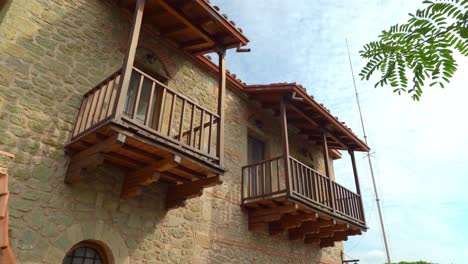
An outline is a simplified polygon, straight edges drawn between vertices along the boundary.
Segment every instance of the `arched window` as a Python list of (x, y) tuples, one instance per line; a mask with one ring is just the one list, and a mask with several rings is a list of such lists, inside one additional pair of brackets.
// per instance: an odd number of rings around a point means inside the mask
[(97, 244), (89, 241), (85, 241), (79, 243), (73, 247), (72, 247), (63, 260), (61, 264), (108, 264), (107, 256), (103, 248)]

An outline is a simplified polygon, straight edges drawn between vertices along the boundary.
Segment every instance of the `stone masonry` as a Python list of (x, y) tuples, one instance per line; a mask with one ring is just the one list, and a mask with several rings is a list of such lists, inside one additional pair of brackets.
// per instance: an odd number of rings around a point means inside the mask
[[(317, 245), (305, 245), (299, 241), (290, 241), (285, 237), (272, 237), (265, 231), (249, 231), (247, 213), (241, 209), (241, 167), (247, 164), (247, 133), (254, 133), (267, 140), (269, 157), (280, 156), (279, 120), (270, 112), (263, 110), (235, 88), (228, 87), (226, 102), (226, 122), (225, 141), (226, 171), (222, 185), (207, 189), (202, 197), (189, 200), (185, 207), (168, 211), (164, 209), (166, 186), (154, 184), (146, 188), (141, 196), (125, 200), (119, 198), (124, 173), (116, 168), (104, 166), (88, 172), (84, 180), (73, 186), (66, 185), (63, 181), (69, 158), (62, 149), (69, 139), (82, 96), (85, 92), (117, 70), (122, 64), (130, 26), (130, 18), (113, 5), (103, 0), (9, 0), (0, 11), (0, 149), (15, 153), (15, 161), (0, 165), (8, 166), (10, 177), (10, 241), (19, 263), (60, 263), (69, 249), (78, 242), (88, 239), (99, 241), (113, 257), (113, 263), (339, 263), (340, 242), (333, 248), (320, 249)], [(170, 47), (153, 35), (151, 29), (145, 28), (140, 39), (140, 46), (152, 50), (161, 60), (170, 76), (169, 85), (202, 105), (214, 110), (216, 106), (217, 90), (216, 77), (184, 54)], [(291, 128), (291, 154), (323, 172), (323, 157), (319, 146), (310, 146), (311, 157), (302, 157), (301, 139), (294, 135), (295, 131)], [(250, 124), (258, 116), (262, 116), (263, 123), (261, 129)]]

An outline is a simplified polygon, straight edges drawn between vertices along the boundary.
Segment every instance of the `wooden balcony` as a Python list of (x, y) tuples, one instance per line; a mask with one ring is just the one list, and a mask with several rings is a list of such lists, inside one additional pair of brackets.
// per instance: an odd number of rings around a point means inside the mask
[[(72, 156), (66, 178), (67, 183), (76, 182), (85, 175), (85, 170), (106, 162), (123, 169), (127, 174), (123, 184), (121, 197), (126, 198), (141, 194), (143, 186), (156, 182), (168, 183), (167, 208), (183, 205), (186, 199), (201, 195), (203, 188), (220, 183), (219, 175), (224, 174), (220, 162), (220, 116), (179, 93), (134, 66), (124, 100), (118, 95), (121, 79), (121, 69), (84, 95), (73, 131), (71, 141), (66, 148)], [(116, 112), (116, 105), (119, 100), (124, 101), (122, 113)]]
[(290, 177), (287, 176), (284, 156), (275, 158), (248, 165), (242, 168), (242, 206), (249, 211), (249, 228), (253, 229), (268, 224), (270, 235), (277, 235), (287, 232), (290, 240), (302, 240), (306, 243), (318, 243), (322, 247), (334, 246), (334, 242), (346, 240), (348, 236), (357, 235), (366, 229), (361, 199), (359, 195), (347, 189), (289, 155)]

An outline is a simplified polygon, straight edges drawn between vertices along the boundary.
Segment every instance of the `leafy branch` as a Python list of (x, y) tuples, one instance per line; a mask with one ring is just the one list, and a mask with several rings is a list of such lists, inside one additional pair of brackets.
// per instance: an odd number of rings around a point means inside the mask
[(372, 75), (380, 72), (380, 78), (374, 87), (388, 85), (394, 88), (394, 92), (399, 94), (408, 93), (413, 99), (419, 101), (422, 94), (422, 89), (428, 80), (430, 86), (438, 85), (443, 88), (457, 70), (458, 65), (453, 56), (455, 50), (464, 56), (468, 56), (468, 0), (425, 0), (426, 8), (417, 10), (415, 14), (409, 14), (411, 18), (404, 24), (391, 26), (389, 30), (383, 31), (378, 40), (366, 44), (360, 52), (361, 56), (368, 61), (359, 74), (362, 79), (369, 80)]

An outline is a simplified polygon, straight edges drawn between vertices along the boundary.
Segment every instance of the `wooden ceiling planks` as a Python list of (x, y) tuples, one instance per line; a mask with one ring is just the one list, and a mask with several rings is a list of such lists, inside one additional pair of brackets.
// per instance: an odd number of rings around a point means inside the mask
[(268, 108), (277, 111), (279, 107), (279, 102), (281, 97), (287, 97), (289, 100), (287, 115), (288, 123), (300, 129), (303, 134), (307, 132), (311, 134), (310, 140), (314, 140), (314, 135), (324, 130), (327, 132), (327, 142), (331, 148), (335, 149), (344, 150), (350, 149), (360, 151), (369, 151), (370, 148), (346, 127), (343, 122), (339, 122), (337, 118), (332, 116), (329, 112), (323, 105), (319, 104), (310, 96), (305, 93), (305, 89), (300, 87), (294, 83), (276, 83), (278, 84), (260, 85), (248, 85), (244, 87), (243, 91), (247, 93), (251, 99), (259, 102), (264, 108)]
[[(245, 46), (249, 41), (243, 34), (240, 29), (236, 28), (234, 22), (228, 21), (226, 16), (219, 13), (219, 8), (211, 6), (207, 1), (203, 0), (147, 0), (143, 19), (143, 23), (154, 27), (160, 32), (161, 36), (168, 38), (182, 49), (190, 53), (197, 54), (201, 54), (215, 51), (219, 48), (231, 48)], [(132, 11), (137, 0), (115, 0), (120, 7)]]

